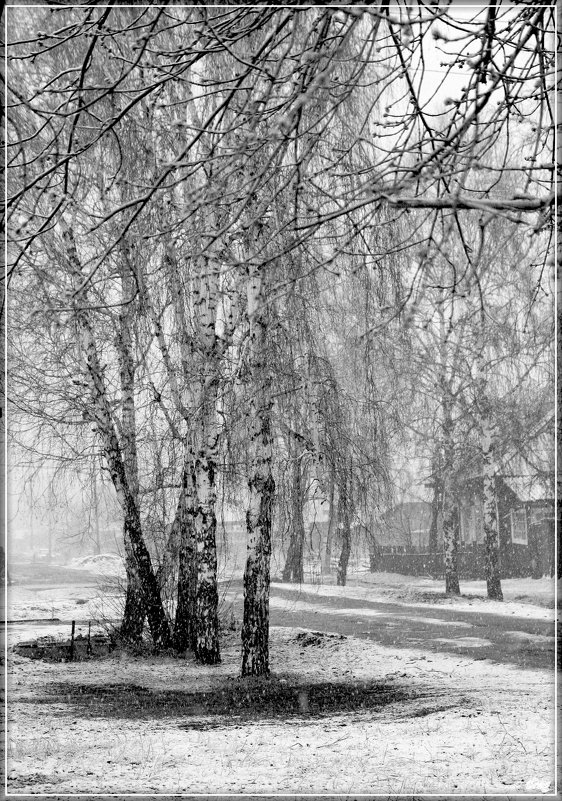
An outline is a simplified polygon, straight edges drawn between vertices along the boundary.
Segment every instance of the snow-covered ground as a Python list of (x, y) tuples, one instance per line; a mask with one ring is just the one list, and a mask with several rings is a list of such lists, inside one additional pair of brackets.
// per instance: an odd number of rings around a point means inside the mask
[[(243, 680), (238, 677), (240, 658), (239, 632), (224, 639), (221, 666), (201, 667), (192, 660), (169, 657), (138, 658), (122, 652), (92, 662), (52, 664), (10, 654), (8, 669), (9, 694), (8, 787), (11, 793), (275, 793), (485, 794), (552, 793), (554, 770), (554, 672), (502, 664), (470, 656), (408, 648), (391, 648), (371, 640), (309, 635), (297, 628), (279, 627), (271, 631), (272, 680)], [(48, 600), (56, 618), (95, 603), (95, 587), (54, 589)], [(307, 587), (337, 597), (373, 599), (372, 586)], [(25, 598), (10, 587), (11, 598), (23, 613)], [(533, 608), (533, 604), (508, 600), (502, 607), (508, 615), (512, 604)], [(41, 599), (27, 615), (40, 618)], [(431, 608), (411, 595), (408, 604)], [(538, 605), (536, 610), (554, 612)]]
[[(388, 601), (408, 607), (441, 608), (448, 606), (457, 611), (482, 611), (497, 614), (546, 620), (554, 620), (555, 592), (555, 579), (545, 578), (536, 580), (527, 578), (501, 580), (505, 602), (493, 601), (486, 598), (486, 581), (461, 581), (461, 597), (445, 596), (443, 581), (429, 578), (386, 573), (370, 573), (365, 571), (351, 574), (345, 587), (340, 587), (330, 583), (300, 585), (305, 593), (321, 596), (371, 601)], [(275, 587), (295, 591), (295, 585), (276, 582)]]
[[(444, 581), (428, 577), (410, 576), (392, 573), (359, 571), (350, 575), (350, 584), (368, 585), (386, 592), (402, 593), (409, 595), (432, 593), (438, 595), (442, 595), (444, 591)], [(505, 601), (521, 601), (550, 607), (554, 606), (555, 582), (553, 578), (544, 577), (540, 579), (524, 578), (502, 579), (501, 584)], [(487, 593), (486, 582), (482, 580), (461, 580), (461, 594), (467, 596), (477, 596), (485, 598)]]
[(124, 562), (120, 556), (110, 553), (100, 554), (76, 558), (69, 563), (68, 567), (72, 569), (86, 571), (104, 577), (113, 577), (115, 576), (123, 578), (127, 575)]
[(117, 582), (110, 585), (92, 585), (40, 586), (32, 587), (13, 585), (8, 588), (8, 620), (17, 620), (61, 618), (68, 619), (78, 617), (92, 619), (98, 616), (113, 619), (118, 616), (122, 606), (122, 594)]
[[(231, 716), (217, 716), (205, 701), (217, 692), (259, 694), (267, 682), (238, 679), (239, 645), (233, 637), (224, 646), (221, 666), (203, 669), (192, 661), (167, 658), (136, 659), (122, 654), (90, 663), (56, 665), (36, 662), (13, 656), (9, 670), (11, 700), (8, 746), (8, 786), (12, 792), (97, 793), (151, 792), (238, 793), (466, 793), (471, 794), (543, 792), (552, 791), (554, 722), (553, 677), (541, 671), (526, 671), (452, 656), (403, 650), (397, 653), (365, 640), (326, 638), (307, 644), (295, 629), (272, 630), (272, 661), (278, 687), (288, 687), (296, 699), (291, 711), (277, 715), (262, 714), (259, 697), (248, 717), (231, 708)], [(141, 699), (190, 696), (190, 706), (176, 712), (173, 707), (146, 716), (133, 695), (131, 710), (112, 701), (116, 685), (132, 685), (145, 691)], [(351, 703), (324, 713), (314, 708), (314, 688), (325, 683), (350, 690), (344, 698), (379, 696), (379, 702), (365, 707)], [(102, 686), (114, 688), (104, 700)]]

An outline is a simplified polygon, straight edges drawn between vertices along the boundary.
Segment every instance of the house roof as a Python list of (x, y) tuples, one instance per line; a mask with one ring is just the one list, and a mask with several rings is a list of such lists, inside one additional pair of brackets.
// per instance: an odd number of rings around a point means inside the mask
[[(500, 476), (511, 489), (524, 501), (547, 499), (552, 499), (553, 491), (550, 487), (549, 477), (554, 475), (555, 448), (556, 442), (554, 427), (554, 414), (552, 413), (538, 423), (529, 433), (527, 440), (520, 443), (518, 448), (512, 446), (502, 453), (496, 455), (495, 475)], [(468, 470), (466, 476), (469, 480), (481, 477), (481, 466), (472, 465), (472, 469)]]
[(412, 524), (416, 525), (416, 530), (420, 529), (420, 524), (427, 524), (428, 528), (432, 512), (430, 503), (422, 501), (408, 501), (395, 505), (384, 513), (383, 518), (387, 524), (399, 528), (406, 528), (413, 531)]
[(545, 481), (538, 480), (525, 476), (514, 476), (504, 475), (502, 478), (506, 485), (516, 494), (520, 501), (525, 502), (529, 502), (545, 500), (552, 500), (553, 494), (547, 485)]
[(503, 464), (508, 464), (519, 457), (523, 458), (532, 464), (537, 460), (544, 462), (549, 462), (553, 458), (553, 454), (555, 439), (555, 414), (553, 410), (536, 422), (536, 424), (527, 434), (526, 441), (518, 447), (512, 446), (505, 451), (501, 460)]
[(553, 431), (547, 428), (542, 430), (536, 437), (532, 444), (522, 453), (511, 452), (504, 459), (498, 471), (505, 483), (517, 496), (523, 502), (528, 502), (546, 500), (552, 500), (554, 496), (553, 480), (554, 476), (555, 441)]

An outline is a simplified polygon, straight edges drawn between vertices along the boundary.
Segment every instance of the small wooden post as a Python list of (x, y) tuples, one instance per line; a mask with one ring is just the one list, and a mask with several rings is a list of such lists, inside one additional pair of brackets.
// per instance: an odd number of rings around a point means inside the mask
[(91, 621), (89, 621), (88, 625), (88, 629), (87, 650), (87, 656), (91, 655), (92, 651), (91, 642)]
[(298, 700), (299, 708), (302, 713), (309, 713), (309, 694), (308, 689), (303, 689), (298, 692)]
[(74, 661), (75, 649), (74, 641), (75, 637), (75, 622), (76, 621), (72, 620), (71, 629), (71, 637), (70, 652), (69, 661)]

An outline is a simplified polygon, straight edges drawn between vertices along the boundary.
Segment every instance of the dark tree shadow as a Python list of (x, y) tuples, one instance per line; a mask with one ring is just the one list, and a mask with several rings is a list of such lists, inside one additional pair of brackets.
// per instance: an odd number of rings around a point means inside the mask
[[(282, 720), (286, 722), (302, 723), (303, 719), (311, 719), (342, 714), (349, 721), (349, 714), (363, 714), (367, 711), (379, 712), (391, 704), (400, 704), (394, 712), (396, 717), (418, 717), (455, 706), (450, 697), (442, 698), (434, 691), (398, 686), (383, 682), (334, 682), (308, 683), (276, 677), (264, 680), (230, 679), (207, 691), (189, 692), (178, 690), (154, 690), (132, 684), (110, 684), (100, 685), (65, 683), (47, 685), (39, 703), (67, 704), (88, 717), (135, 719), (178, 718), (180, 727), (188, 729), (205, 729), (240, 725), (246, 722)], [(35, 696), (30, 702), (38, 703)]]

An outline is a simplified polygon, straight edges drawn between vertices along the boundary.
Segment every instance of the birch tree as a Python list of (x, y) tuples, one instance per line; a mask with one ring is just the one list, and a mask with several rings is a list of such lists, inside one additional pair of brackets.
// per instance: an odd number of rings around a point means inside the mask
[(192, 449), (192, 475), (195, 503), (193, 512), (197, 547), (197, 575), (195, 653), (198, 659), (210, 665), (219, 661), (216, 538), (216, 474), (217, 470), (219, 426), (217, 419), (217, 386), (218, 380), (216, 362), (217, 349), (216, 334), (216, 317), (218, 302), (218, 270), (211, 248), (206, 247), (206, 256), (201, 258), (194, 293), (194, 314), (195, 344), (198, 360), (197, 376), (199, 380), (195, 412), (196, 418)]
[[(284, 7), (104, 7), (9, 9), (9, 275), (30, 274), (52, 304), (41, 325), (58, 324), (57, 382), (69, 373), (67, 352), (79, 333), (90, 411), (125, 515), (153, 635), (161, 645), (166, 639), (162, 599), (143, 526), (149, 517), (132, 430), (152, 423), (168, 445), (169, 490), (145, 479), (149, 492), (163, 503), (160, 518), (174, 518), (170, 533), (179, 540), (177, 643), (186, 644), (192, 611), (196, 619), (189, 635), (201, 661), (219, 659), (216, 612), (216, 474), (222, 442), (240, 440), (239, 430), (248, 429), (248, 544), (242, 673), (267, 674), (268, 587), (276, 439), (273, 410), (276, 377), (270, 370), (275, 312), (291, 285), (305, 286), (310, 274), (355, 330), (352, 338), (343, 324), (335, 334), (320, 308), (312, 320), (330, 340), (326, 348), (309, 348), (330, 362), (335, 382), (309, 393), (318, 407), (335, 385), (347, 403), (358, 374), (363, 384), (348, 419), (337, 427), (337, 455), (323, 464), (329, 482), (334, 480), (345, 519), (384, 483), (384, 436), (364, 449), (365, 435), (384, 429), (379, 406), (399, 404), (385, 375), (378, 395), (374, 358), (368, 380), (341, 355), (345, 342), (356, 360), (365, 341), (380, 358), (389, 345), (381, 332), (401, 317), (411, 294), (427, 285), (436, 255), (480, 280), (491, 262), (475, 260), (466, 232), (497, 219), (537, 237), (553, 234), (553, 8), (514, 9), (493, 0), (484, 8), (457, 16), (454, 6)], [(357, 295), (345, 302), (354, 275), (369, 275), (380, 289), (405, 252), (410, 287), (379, 306), (371, 323), (357, 313)], [(236, 287), (224, 309), (235, 309), (240, 284), (245, 284), (246, 315), (231, 338), (220, 336), (219, 299), (231, 293), (230, 279)], [(134, 291), (138, 341), (130, 346), (132, 320), (124, 309), (119, 321), (119, 347), (109, 346), (103, 322), (115, 322), (114, 308)], [(470, 391), (452, 401), (433, 371), (426, 376), (441, 393), (443, 449), (460, 404), (471, 405)], [(236, 382), (251, 389), (245, 415), (232, 415), (224, 427), (225, 384), (232, 398), (245, 396)], [(41, 253), (48, 251), (71, 270), (56, 274), (64, 293), (58, 301)], [(135, 250), (130, 282), (123, 272), (119, 298), (115, 281), (124, 247)], [(451, 263), (447, 237), (458, 237), (456, 263)], [(135, 156), (132, 172), (122, 157), (124, 143)], [(443, 76), (434, 93), (429, 63)], [(161, 448), (154, 457), (155, 473), (163, 474)], [(196, 549), (197, 582), (188, 566)], [(344, 576), (347, 545), (344, 537), (340, 573)], [(116, 181), (128, 180), (127, 193), (116, 191)], [(442, 503), (446, 506), (454, 493), (445, 485)], [(461, 68), (465, 77), (462, 88), (454, 75)], [(85, 405), (73, 396), (74, 414)], [(313, 437), (315, 458), (324, 449)], [(467, 286), (456, 274), (451, 287)], [(484, 463), (490, 451), (484, 434)], [(509, 172), (512, 183), (497, 181)], [(546, 247), (541, 262), (548, 272)], [(91, 181), (102, 173), (98, 189)]]
[(244, 575), (244, 615), (242, 633), (242, 675), (269, 675), (269, 597), (272, 511), (275, 486), (272, 469), (273, 443), (271, 416), (272, 405), (271, 386), (272, 380), (270, 364), (268, 358), (268, 329), (270, 318), (270, 311), (268, 303), (268, 274), (262, 264), (250, 261), (248, 268), (247, 303), (249, 326), (249, 350), (248, 354), (249, 378), (252, 391), (249, 410), (248, 429), (250, 457), (250, 473), (248, 482), (249, 498), (246, 519), (248, 542), (246, 565)]
[[(125, 259), (120, 266), (121, 292), (121, 309), (119, 315), (119, 328), (116, 340), (116, 347), (119, 363), (120, 385), (122, 397), (122, 418), (121, 422), (123, 465), (133, 502), (139, 509), (139, 486), (137, 446), (136, 442), (137, 432), (135, 401), (135, 367), (132, 346), (131, 318), (133, 309), (134, 279), (129, 270), (129, 266)], [(121, 635), (126, 639), (137, 641), (141, 639), (145, 613), (142, 584), (138, 571), (131, 537), (129, 520), (125, 516), (124, 538), (127, 578), (127, 593), (121, 629)]]
[[(127, 428), (127, 441), (125, 458), (120, 445), (107, 396), (103, 369), (90, 323), (87, 316), (87, 301), (83, 290), (76, 292), (84, 275), (71, 226), (61, 217), (61, 231), (75, 296), (73, 311), (81, 356), (85, 363), (92, 405), (92, 419), (103, 442), (104, 453), (119, 501), (123, 509), (126, 547), (130, 545), (129, 568), (134, 579), (134, 589), (128, 600), (136, 605), (135, 591), (140, 588), (155, 647), (162, 648), (168, 647), (170, 633), (150, 555), (143, 538), (136, 489), (136, 465), (134, 445), (130, 445), (133, 433)], [(123, 402), (124, 423), (130, 425), (133, 421), (134, 413), (131, 382), (129, 342), (122, 336), (128, 336), (127, 325), (123, 322), (120, 341), (122, 357), (121, 369), (122, 385), (125, 391)], [(126, 632), (138, 636), (138, 609), (125, 609), (129, 616), (125, 620)]]

